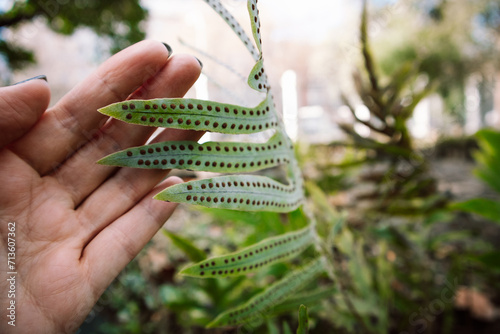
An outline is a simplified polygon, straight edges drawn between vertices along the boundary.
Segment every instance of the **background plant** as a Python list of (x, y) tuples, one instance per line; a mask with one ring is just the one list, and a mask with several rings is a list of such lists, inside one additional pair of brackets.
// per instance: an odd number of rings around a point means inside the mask
[[(360, 194), (357, 199), (375, 201), (371, 207), (374, 212), (385, 212), (389, 214), (397, 214), (428, 213), (435, 209), (443, 206), (443, 198), (437, 196), (436, 182), (428, 173), (428, 163), (426, 157), (418, 151), (410, 134), (408, 123), (417, 105), (435, 91), (436, 81), (431, 79), (426, 83), (421, 83), (419, 68), (421, 59), (403, 62), (389, 79), (384, 81), (378, 73), (377, 64), (373, 56), (368, 34), (367, 0), (364, 3), (360, 32), (364, 75), (355, 71), (354, 80), (359, 99), (369, 111), (369, 117), (362, 119), (353, 104), (347, 96), (342, 97), (352, 114), (356, 124), (366, 126), (371, 133), (368, 137), (360, 135), (353, 124), (341, 124), (341, 128), (349, 137), (353, 146), (363, 154), (357, 164), (364, 164), (365, 170), (359, 181), (374, 183), (373, 191)], [(353, 164), (346, 164), (345, 168), (350, 168)]]
[[(498, 194), (500, 193), (500, 133), (493, 130), (483, 129), (476, 134), (480, 150), (475, 152), (474, 156), (478, 164), (474, 174), (479, 178)], [(486, 219), (496, 224), (500, 224), (500, 203), (498, 196), (490, 198), (476, 198), (461, 202), (451, 204), (450, 208), (482, 216)], [(495, 245), (488, 251), (481, 254), (472, 255), (471, 259), (483, 266), (482, 270), (487, 269), (496, 272), (500, 271), (500, 252)]]
[[(385, 28), (391, 32), (380, 38), (377, 47), (380, 69), (384, 74), (393, 76), (397, 72), (401, 64), (417, 59), (413, 69), (424, 79), (433, 82), (436, 93), (442, 98), (445, 105), (445, 112), (453, 116), (454, 121), (463, 126), (466, 120), (466, 89), (471, 79), (478, 80), (481, 97), (480, 105), (482, 121), (485, 125), (485, 116), (493, 107), (489, 99), (495, 81), (494, 74), (498, 72), (497, 49), (499, 25), (498, 16), (498, 4), (496, 0), (465, 1), (458, 3), (443, 1), (422, 2), (417, 1), (398, 2), (399, 15), (391, 15)], [(412, 26), (408, 22), (420, 21)]]
[[(347, 320), (344, 324), (336, 316), (336, 324), (351, 332), (356, 331), (363, 324), (362, 332), (389, 332), (397, 330), (426, 332), (451, 330), (454, 320), (453, 300), (444, 303), (439, 297), (448, 282), (454, 294), (459, 284), (485, 287), (495, 274), (494, 266), (470, 274), (478, 267), (469, 263), (469, 259), (477, 259), (478, 254), (490, 253), (491, 247), (473, 232), (474, 227), (456, 228), (459, 219), (453, 216), (446, 207), (450, 198), (439, 191), (437, 181), (430, 172), (429, 161), (436, 158), (434, 149), (421, 150), (415, 144), (408, 127), (408, 121), (420, 101), (440, 88), (442, 78), (422, 81), (421, 62), (429, 61), (424, 57), (414, 57), (411, 62), (392, 62), (400, 65), (389, 77), (380, 75), (380, 63), (373, 56), (368, 35), (367, 1), (365, 2), (360, 31), (363, 68), (353, 76), (358, 96), (342, 97), (353, 116), (355, 125), (343, 123), (342, 128), (348, 135), (348, 142), (335, 142), (328, 146), (308, 147), (313, 151), (306, 154), (307, 165), (316, 165), (319, 177), (313, 179), (326, 194), (324, 208), (341, 198), (352, 197), (350, 202), (340, 201), (350, 212), (348, 222), (355, 227), (353, 233), (362, 250), (347, 262), (351, 265), (358, 262), (365, 279), (358, 277), (339, 262), (335, 266), (340, 283), (344, 282), (339, 291), (347, 296)], [(369, 110), (369, 118), (360, 118), (352, 100), (362, 104)], [(370, 129), (370, 136), (359, 134), (357, 125), (362, 125)], [(440, 306), (438, 311), (421, 311), (437, 302)], [(337, 252), (342, 254), (339, 240), (336, 244)], [(370, 190), (359, 191), (359, 185)], [(346, 254), (353, 255), (351, 248)], [(359, 284), (364, 281), (364, 290)], [(343, 196), (336, 196), (340, 190)]]

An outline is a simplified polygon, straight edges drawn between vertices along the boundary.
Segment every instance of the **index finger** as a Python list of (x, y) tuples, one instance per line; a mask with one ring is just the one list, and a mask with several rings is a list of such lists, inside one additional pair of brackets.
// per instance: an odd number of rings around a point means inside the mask
[(144, 84), (160, 70), (164, 67), (170, 55), (170, 50), (162, 43), (155, 41), (142, 41), (116, 54), (106, 61), (91, 75), (73, 89), (54, 106), (46, 112), (32, 130), (28, 134), (12, 145), (12, 149), (42, 175), (48, 174), (60, 164), (70, 157), (80, 147), (86, 144), (98, 131), (105, 123), (108, 117), (97, 112), (97, 109), (112, 103), (124, 100), (139, 87)]

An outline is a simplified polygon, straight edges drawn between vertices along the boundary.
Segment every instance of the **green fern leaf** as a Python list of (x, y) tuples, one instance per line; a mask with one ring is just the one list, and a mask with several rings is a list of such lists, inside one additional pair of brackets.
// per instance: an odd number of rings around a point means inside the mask
[(301, 205), (303, 197), (302, 188), (294, 184), (288, 185), (284, 185), (267, 177), (251, 175), (235, 175), (233, 176), (224, 176), (183, 183), (172, 186), (157, 194), (154, 198), (160, 200), (181, 203), (187, 203), (201, 205), (212, 208), (219, 208), (236, 210), (255, 211), (263, 211), (286, 212), (293, 211)]
[(263, 59), (260, 59), (253, 68), (250, 73), (248, 80), (248, 85), (255, 90), (262, 92), (267, 92), (270, 88), (268, 84), (268, 80), (267, 76), (264, 72), (263, 61)]
[(170, 238), (174, 245), (183, 251), (188, 257), (192, 261), (202, 261), (206, 259), (206, 253), (195, 246), (188, 240), (172, 232), (162, 229), (163, 233)]
[(215, 132), (227, 134), (249, 134), (277, 128), (279, 124), (270, 93), (266, 99), (253, 109), (240, 106), (196, 99), (182, 99), (178, 98), (170, 99), (131, 100), (115, 103), (97, 110), (103, 114), (121, 120), (128, 123), (146, 126)]
[(299, 314), (298, 321), (299, 319), (299, 324), (298, 328), (296, 332), (298, 334), (306, 334), (310, 331), (308, 330), (309, 326), (308, 311), (306, 306), (304, 305), (300, 305), (299, 310)]
[(251, 322), (266, 316), (272, 310), (273, 306), (278, 304), (283, 301), (292, 293), (296, 292), (310, 282), (323, 271), (324, 265), (322, 258), (318, 258), (301, 268), (295, 270), (287, 275), (282, 279), (269, 286), (266, 290), (256, 295), (250, 299), (244, 304), (226, 311), (221, 314), (213, 321), (207, 325), (207, 328), (211, 328), (227, 326), (235, 326), (247, 322)]
[(180, 273), (181, 275), (205, 278), (235, 276), (251, 273), (259, 270), (263, 267), (287, 260), (296, 256), (312, 244), (314, 240), (314, 236), (311, 229), (308, 227), (301, 230), (266, 239), (258, 243), (237, 252), (226, 255), (208, 259), (190, 266), (184, 269)]
[(250, 19), (254, 40), (259, 51), (262, 55), (262, 43), (260, 31), (261, 24), (260, 23), (259, 12), (257, 6), (257, 0), (248, 0), (247, 5), (248, 11), (250, 15)]
[(292, 332), (288, 323), (287, 322), (283, 322), (283, 327), (282, 325), (283, 330), (283, 334), (292, 334)]
[(331, 286), (327, 287), (323, 287), (316, 289), (312, 291), (308, 291), (298, 294), (296, 294), (287, 299), (282, 303), (274, 307), (272, 311), (272, 316), (277, 315), (295, 310), (302, 304), (321, 305), (321, 300), (327, 298), (331, 297), (338, 292), (338, 288), (335, 286)]
[(108, 156), (97, 162), (100, 164), (127, 167), (157, 169), (186, 169), (198, 171), (204, 171), (226, 173), (233, 173), (250, 172), (277, 166), (284, 163), (288, 163), (294, 158), (292, 149), (286, 146), (286, 140), (282, 132), (277, 132), (270, 140), (263, 144), (241, 143), (232, 143), (208, 142), (201, 144), (189, 141), (176, 141), (164, 142), (127, 149)]

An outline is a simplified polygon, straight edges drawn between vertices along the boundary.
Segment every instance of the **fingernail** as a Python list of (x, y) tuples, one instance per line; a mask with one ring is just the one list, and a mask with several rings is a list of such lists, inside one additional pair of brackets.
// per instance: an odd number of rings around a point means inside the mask
[(163, 44), (167, 49), (169, 53), (169, 57), (171, 55), (173, 51), (171, 47), (166, 43), (163, 43)]
[(203, 63), (196, 57), (195, 57), (198, 62), (199, 62), (201, 69), (203, 69)]
[(47, 82), (48, 82), (47, 77), (44, 75), (40, 75), (33, 77), (16, 83), (13, 85), (16, 85), (24, 83), (29, 81), (38, 79), (45, 80)]

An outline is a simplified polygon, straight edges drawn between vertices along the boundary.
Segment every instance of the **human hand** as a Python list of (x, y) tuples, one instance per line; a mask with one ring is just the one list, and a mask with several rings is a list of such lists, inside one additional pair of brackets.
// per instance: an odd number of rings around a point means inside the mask
[[(131, 98), (147, 99), (165, 97), (182, 97), (200, 75), (200, 65), (194, 57), (182, 55), (169, 57), (169, 52), (160, 42), (144, 41), (128, 48), (112, 57), (84, 81), (72, 90), (53, 107), (46, 110), (50, 99), (48, 84), (43, 80), (33, 80), (12, 86), (0, 88), (0, 273), (0, 333), (70, 333), (76, 331), (103, 292), (124, 267), (132, 260), (172, 213), (176, 204), (152, 200), (153, 195), (181, 180), (172, 177), (160, 183), (169, 171), (120, 168), (96, 165), (97, 160), (116, 151), (145, 143), (156, 129), (123, 123), (99, 114), (97, 109), (112, 103)], [(160, 134), (154, 141), (177, 140), (197, 140), (202, 133), (168, 129)], [(15, 222), (15, 269), (8, 268), (8, 222)], [(15, 270), (15, 298), (8, 297), (10, 286), (7, 273)], [(15, 327), (9, 325), (8, 310), (11, 300), (15, 301)]]

